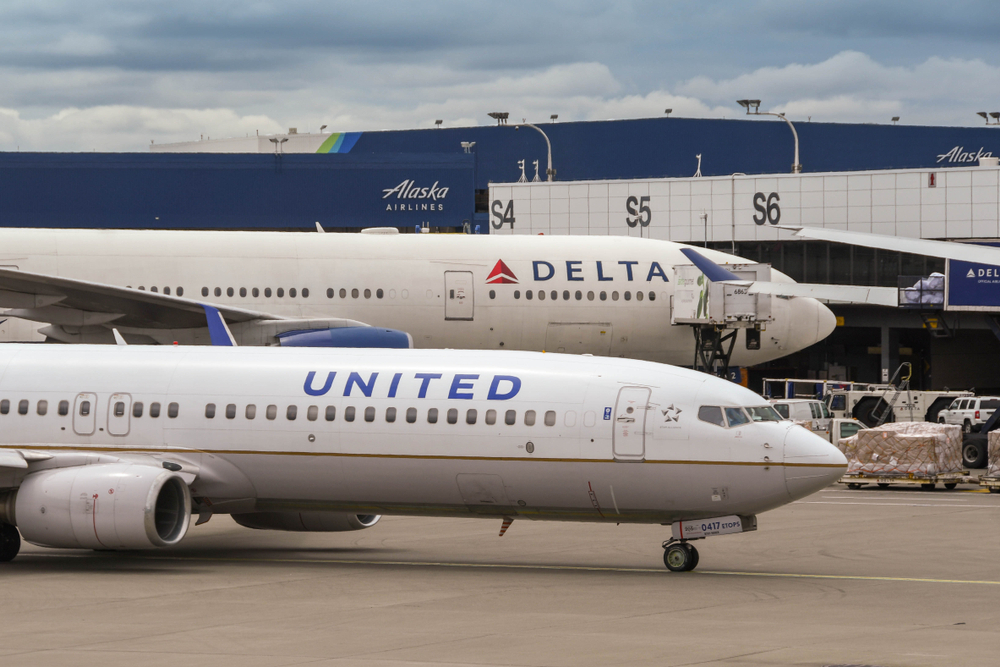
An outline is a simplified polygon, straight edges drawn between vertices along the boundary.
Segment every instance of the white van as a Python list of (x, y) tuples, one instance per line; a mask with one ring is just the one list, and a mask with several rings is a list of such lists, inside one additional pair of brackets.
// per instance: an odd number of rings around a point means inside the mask
[(810, 422), (809, 429), (818, 433), (828, 432), (830, 428), (831, 414), (828, 408), (822, 401), (810, 399), (778, 399), (772, 401), (772, 406), (783, 418), (803, 422)]

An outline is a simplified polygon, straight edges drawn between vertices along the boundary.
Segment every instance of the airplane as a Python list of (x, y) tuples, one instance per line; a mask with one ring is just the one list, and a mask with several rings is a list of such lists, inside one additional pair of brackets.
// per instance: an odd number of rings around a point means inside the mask
[(1000, 248), (993, 246), (987, 246), (965, 243), (883, 235), (815, 227), (785, 226), (779, 224), (778, 228), (793, 232), (795, 236), (803, 239), (820, 240), (859, 246), (975, 263), (992, 264), (1000, 264)]
[[(524, 350), (593, 354), (690, 365), (696, 349), (692, 328), (671, 323), (671, 302), (675, 288), (674, 265), (692, 265), (677, 243), (628, 237), (399, 234), (393, 229), (351, 234), (283, 232), (20, 229), (0, 229), (0, 307), (6, 307), (0, 327), (0, 341), (46, 340), (73, 343), (113, 343), (111, 328), (116, 328), (129, 343), (209, 344), (204, 303), (219, 309), (240, 345), (404, 347)], [(772, 270), (771, 288), (771, 315), (757, 349), (750, 349), (741, 330), (730, 363), (746, 367), (790, 354), (827, 337), (837, 325), (833, 313), (784, 275)], [(705, 258), (730, 267), (747, 261), (711, 250), (698, 249)]]
[(120, 550), (167, 548), (182, 542), (195, 515), (199, 526), (216, 514), (231, 514), (237, 523), (252, 529), (332, 532), (369, 529), (384, 515), (491, 518), (501, 523), (501, 536), (516, 519), (671, 525), (672, 536), (664, 544), (664, 564), (672, 571), (691, 571), (699, 562), (695, 539), (756, 530), (758, 514), (813, 494), (846, 472), (846, 458), (829, 442), (779, 417), (762, 396), (709, 374), (643, 361), (535, 352), (442, 350), (168, 346), (7, 344), (0, 353), (0, 562), (16, 557), (21, 541), (52, 548)]

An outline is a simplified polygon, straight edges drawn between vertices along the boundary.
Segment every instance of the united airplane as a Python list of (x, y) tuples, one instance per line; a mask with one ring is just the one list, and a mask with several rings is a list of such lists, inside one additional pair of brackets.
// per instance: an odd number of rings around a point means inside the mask
[(665, 565), (676, 572), (694, 568), (700, 558), (692, 540), (757, 529), (757, 515), (811, 494), (839, 478), (847, 467), (842, 453), (823, 439), (779, 417), (763, 398), (728, 381), (693, 371), (642, 361), (531, 352), (168, 346), (47, 346), (12, 344), (0, 349), (0, 561), (15, 558), (22, 539), (45, 547), (110, 550), (167, 548), (182, 542), (195, 516), (199, 525), (217, 514), (231, 514), (238, 524), (255, 529), (330, 532), (369, 529), (385, 514), (493, 518), (504, 532), (516, 519), (671, 525), (664, 553)]
[[(74, 343), (111, 343), (113, 326), (131, 343), (209, 343), (202, 303), (210, 303), (221, 311), (240, 345), (309, 345), (526, 350), (592, 354), (691, 365), (695, 343), (691, 327), (672, 323), (671, 306), (675, 291), (674, 266), (692, 264), (678, 243), (622, 237), (483, 236), (426, 234), (157, 231), (0, 229), (0, 307), (7, 307), (0, 329), (0, 340), (23, 341), (43, 339)], [(785, 276), (772, 270), (770, 317), (757, 345), (748, 345), (742, 330), (736, 339), (731, 364), (748, 366), (790, 354), (825, 338), (836, 327), (833, 313)], [(734, 256), (698, 249), (710, 261), (732, 265), (746, 262)]]

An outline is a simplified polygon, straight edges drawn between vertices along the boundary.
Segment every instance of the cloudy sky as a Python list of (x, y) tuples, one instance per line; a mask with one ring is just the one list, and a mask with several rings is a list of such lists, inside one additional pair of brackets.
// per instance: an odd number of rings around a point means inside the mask
[(686, 117), (734, 117), (739, 111), (733, 100), (752, 96), (798, 120), (884, 123), (897, 114), (904, 124), (974, 125), (981, 122), (974, 112), (1000, 110), (1000, 12), (988, 0), (795, 2), (790, 0), (615, 2), (452, 2), (337, 2), (330, 0), (172, 0), (168, 3), (131, 0), (3, 0), (0, 15), (0, 150), (146, 150), (152, 139), (157, 143), (280, 131), (290, 127), (316, 132), (322, 123), (335, 130), (429, 127), (440, 117), (448, 126), (487, 124), (486, 111), (501, 108), (530, 121), (558, 113), (561, 120), (649, 117), (669, 108)]

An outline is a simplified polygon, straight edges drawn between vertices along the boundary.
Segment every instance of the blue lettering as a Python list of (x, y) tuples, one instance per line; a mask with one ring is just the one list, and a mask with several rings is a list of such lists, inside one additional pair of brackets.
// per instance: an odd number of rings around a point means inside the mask
[(576, 276), (582, 269), (579, 265), (583, 263), (580, 261), (566, 261), (567, 273), (567, 280), (572, 281), (582, 281), (585, 279), (581, 276)]
[(443, 376), (441, 374), (425, 373), (415, 373), (415, 378), (423, 380), (418, 394), (418, 398), (425, 398), (430, 380), (435, 379), (439, 379)]
[(402, 375), (401, 373), (395, 373), (390, 385), (388, 396), (390, 398), (395, 398), (398, 386), (398, 385)]
[[(488, 400), (508, 400), (516, 396), (520, 389), (521, 385), (521, 381), (517, 376), (495, 375), (493, 379), (487, 396)], [(501, 382), (507, 382), (511, 384), (510, 390), (505, 393), (500, 393), (499, 386)]]
[[(534, 280), (539, 281), (546, 281), (552, 278), (554, 274), (554, 268), (551, 263), (544, 261), (533, 261)], [(548, 275), (542, 277), (539, 272), (540, 265), (548, 268)]]
[(350, 396), (352, 388), (356, 385), (360, 388), (365, 397), (371, 397), (374, 386), (378, 373), (374, 371), (370, 377), (368, 383), (364, 382), (359, 374), (355, 372), (351, 372), (344, 390), (344, 396)]
[(471, 382), (464, 382), (467, 380), (474, 380), (479, 378), (479, 374), (456, 374), (453, 380), (449, 393), (448, 399), (464, 399), (469, 400), (473, 399), (473, 393), (460, 393), (460, 390), (471, 390), (474, 388)]
[(310, 371), (307, 375), (304, 385), (304, 390), (307, 395), (314, 396), (321, 396), (326, 394), (331, 388), (336, 372), (329, 372), (325, 382), (321, 389), (313, 389), (312, 386), (316, 373), (315, 371)]
[(654, 276), (660, 276), (664, 282), (669, 282), (668, 279), (659, 263), (654, 261), (651, 265), (647, 278), (647, 282), (651, 281)]
[(633, 265), (636, 265), (640, 262), (636, 261), (619, 261), (618, 264), (626, 266), (628, 278), (626, 279), (629, 281), (633, 281), (633, 276), (632, 269)]
[(613, 277), (606, 277), (603, 275), (602, 262), (597, 260), (597, 269), (598, 281), (613, 281)]

